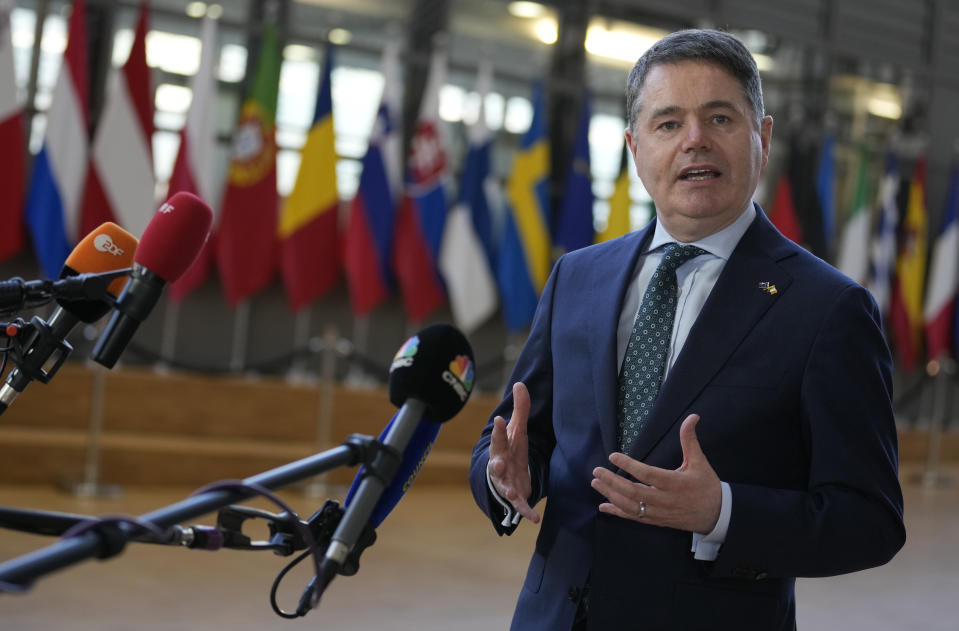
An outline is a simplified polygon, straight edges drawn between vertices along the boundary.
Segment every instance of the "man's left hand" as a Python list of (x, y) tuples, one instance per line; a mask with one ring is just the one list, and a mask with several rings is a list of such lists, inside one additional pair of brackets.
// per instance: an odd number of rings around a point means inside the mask
[(701, 418), (692, 413), (683, 422), (680, 429), (680, 440), (684, 458), (682, 465), (674, 471), (650, 466), (620, 453), (610, 454), (610, 462), (632, 476), (638, 482), (634, 482), (603, 467), (594, 468), (591, 486), (609, 500), (599, 505), (599, 511), (648, 524), (707, 534), (714, 529), (719, 517), (722, 499), (721, 483), (702, 450), (694, 428)]

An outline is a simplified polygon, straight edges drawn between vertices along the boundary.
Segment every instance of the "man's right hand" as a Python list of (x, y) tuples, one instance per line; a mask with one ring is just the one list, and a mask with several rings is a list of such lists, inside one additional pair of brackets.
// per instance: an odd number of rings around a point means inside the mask
[(500, 416), (495, 417), (490, 444), (488, 470), (490, 479), (494, 487), (501, 497), (509, 502), (519, 514), (536, 524), (541, 518), (529, 505), (527, 499), (531, 494), (531, 483), (528, 464), (527, 424), (530, 408), (530, 398), (526, 386), (520, 381), (513, 385), (513, 412), (509, 423)]

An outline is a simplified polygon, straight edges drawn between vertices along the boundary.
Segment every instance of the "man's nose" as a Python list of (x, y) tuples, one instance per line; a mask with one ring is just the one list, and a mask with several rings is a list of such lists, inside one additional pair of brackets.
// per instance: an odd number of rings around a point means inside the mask
[(700, 121), (695, 120), (687, 123), (684, 129), (685, 133), (683, 140), (683, 149), (689, 151), (694, 151), (708, 149), (710, 144), (708, 132), (704, 124)]

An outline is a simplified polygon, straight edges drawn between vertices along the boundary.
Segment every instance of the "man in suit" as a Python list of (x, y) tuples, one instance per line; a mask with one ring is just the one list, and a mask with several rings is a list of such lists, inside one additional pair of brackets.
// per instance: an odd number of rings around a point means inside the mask
[(751, 200), (767, 161), (773, 122), (764, 112), (759, 74), (750, 53), (733, 37), (717, 31), (690, 30), (670, 34), (641, 56), (627, 81), (628, 143), (639, 175), (656, 205), (656, 220), (638, 232), (563, 256), (556, 264), (542, 295), (526, 344), (515, 365), (509, 391), (484, 430), (472, 457), (470, 480), (475, 499), (500, 534), (511, 534), (522, 517), (539, 523), (535, 502), (548, 497), (536, 545), (514, 615), (514, 630), (617, 629), (783, 629), (795, 629), (794, 577), (833, 575), (885, 564), (904, 544), (902, 495), (897, 476), (897, 444), (891, 401), (891, 364), (875, 303), (866, 290), (782, 236)]

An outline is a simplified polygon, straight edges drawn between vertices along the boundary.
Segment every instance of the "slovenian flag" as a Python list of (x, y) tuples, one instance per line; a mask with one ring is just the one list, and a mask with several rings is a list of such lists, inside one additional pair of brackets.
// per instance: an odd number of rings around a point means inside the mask
[(390, 40), (384, 48), (381, 67), (384, 78), (383, 93), (366, 154), (363, 159), (359, 187), (350, 207), (349, 221), (344, 238), (344, 268), (350, 295), (353, 314), (364, 317), (387, 298), (393, 285), (390, 258), (396, 207), (402, 184), (401, 147), (402, 140), (401, 127), (402, 96), (397, 44)]
[(418, 120), (411, 144), (405, 192), (397, 217), (393, 256), (394, 267), (400, 285), (404, 308), (409, 319), (414, 322), (421, 322), (442, 305), (445, 295), (438, 268), (439, 251), (447, 212), (446, 180), (448, 176), (447, 147), (438, 114), (439, 90), (445, 80), (446, 68), (446, 50), (438, 45), (433, 53)]
[(339, 279), (338, 219), (339, 195), (337, 186), (335, 141), (331, 91), (331, 81), (334, 53), (333, 45), (328, 45), (312, 124), (301, 152), (301, 160), (294, 186), (279, 215), (278, 236), (280, 243), (280, 265), (288, 301), (293, 311), (299, 311), (333, 288)]
[(37, 257), (45, 275), (49, 278), (57, 277), (73, 245), (79, 241), (80, 208), (88, 162), (88, 76), (86, 10), (84, 0), (75, 0), (68, 26), (68, 39), (61, 67), (47, 114), (47, 121), (43, 145), (34, 160), (26, 208), (26, 218)]
[(511, 175), (507, 184), (506, 196), (507, 208), (497, 274), (504, 314), (508, 328), (512, 332), (519, 331), (530, 324), (540, 295), (550, 273), (549, 186), (550, 165), (542, 87), (537, 81), (533, 88), (533, 118), (515, 157)]

